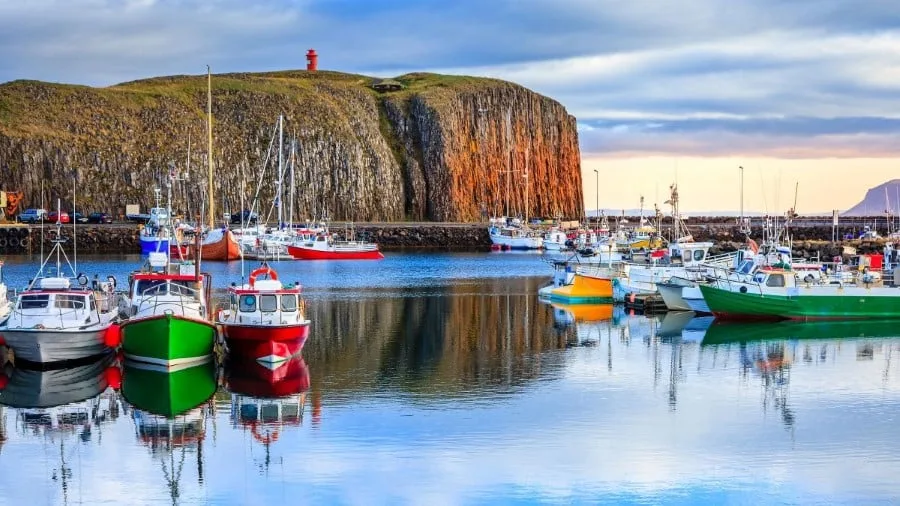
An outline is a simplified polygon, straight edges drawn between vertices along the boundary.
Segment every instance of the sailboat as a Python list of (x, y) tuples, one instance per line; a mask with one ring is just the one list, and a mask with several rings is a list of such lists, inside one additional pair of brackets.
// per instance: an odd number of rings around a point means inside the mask
[[(173, 259), (171, 252), (152, 252), (141, 270), (132, 273), (129, 278), (131, 300), (130, 317), (121, 327), (122, 348), (126, 358), (167, 368), (202, 362), (211, 356), (216, 338), (216, 328), (208, 318), (210, 276), (200, 272), (201, 256), (194, 261), (186, 260), (182, 257)], [(171, 195), (167, 206), (171, 211)], [(176, 254), (180, 257), (181, 250), (177, 249)]]
[[(107, 341), (110, 330), (119, 319), (119, 298), (115, 292), (115, 279), (88, 287), (89, 279), (83, 274), (75, 275), (75, 271), (62, 247), (66, 240), (62, 235), (62, 224), (57, 220), (53, 247), (42, 263), (37, 274), (24, 291), (20, 293), (7, 321), (0, 329), (0, 343), (12, 349), (17, 363), (22, 362), (36, 364), (55, 364), (94, 357), (110, 351)], [(63, 276), (63, 262), (68, 268), (72, 276)], [(53, 272), (45, 274), (45, 268)]]
[(204, 259), (214, 261), (226, 261), (239, 259), (241, 255), (240, 244), (228, 227), (227, 223), (220, 227), (216, 227), (214, 218), (215, 214), (213, 179), (212, 116), (211, 81), (211, 72), (208, 66), (208, 126), (208, 197), (209, 201), (208, 212), (208, 230), (198, 249)]

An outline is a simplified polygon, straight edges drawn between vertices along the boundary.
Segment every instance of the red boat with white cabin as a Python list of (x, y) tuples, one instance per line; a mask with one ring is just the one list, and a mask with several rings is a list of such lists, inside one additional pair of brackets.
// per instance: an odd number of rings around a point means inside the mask
[[(232, 360), (239, 361), (253, 360), (273, 370), (292, 357), (299, 354), (308, 336), (310, 323), (305, 314), (305, 302), (300, 298), (301, 290), (299, 283), (285, 286), (279, 280), (275, 270), (265, 265), (251, 272), (248, 283), (241, 286), (229, 287), (230, 303), (228, 308), (217, 312), (217, 322), (221, 327)], [(259, 279), (263, 275), (267, 279)]]
[(376, 243), (353, 240), (349, 241), (335, 240), (331, 233), (325, 232), (294, 243), (286, 248), (292, 257), (303, 260), (340, 260), (379, 259), (385, 258)]

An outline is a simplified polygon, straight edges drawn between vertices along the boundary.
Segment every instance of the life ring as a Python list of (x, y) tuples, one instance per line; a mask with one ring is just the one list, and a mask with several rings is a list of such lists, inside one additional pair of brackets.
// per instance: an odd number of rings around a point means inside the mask
[(272, 432), (267, 434), (264, 436), (259, 433), (256, 422), (251, 425), (251, 433), (254, 438), (258, 441), (263, 444), (270, 444), (278, 440), (280, 434), (278, 429), (276, 429)]
[(249, 278), (249, 285), (251, 288), (254, 287), (257, 277), (261, 275), (266, 274), (269, 280), (278, 280), (277, 274), (275, 270), (269, 267), (261, 267), (251, 272)]

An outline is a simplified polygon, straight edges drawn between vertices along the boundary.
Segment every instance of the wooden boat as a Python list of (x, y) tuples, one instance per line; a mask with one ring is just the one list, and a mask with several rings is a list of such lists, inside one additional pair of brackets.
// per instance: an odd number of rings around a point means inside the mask
[[(300, 353), (308, 335), (310, 322), (305, 315), (305, 305), (300, 296), (300, 284), (284, 286), (278, 279), (277, 272), (266, 265), (251, 272), (247, 285), (229, 287), (230, 307), (218, 312), (216, 320), (221, 327), (232, 359), (248, 359), (275, 366)], [(268, 279), (258, 279), (264, 275)]]
[(227, 261), (241, 259), (241, 250), (240, 245), (232, 232), (226, 228), (223, 229), (214, 229), (209, 231), (206, 237), (200, 245), (200, 253), (202, 260), (217, 261)]
[(361, 241), (336, 241), (330, 233), (322, 233), (309, 240), (295, 243), (287, 247), (288, 253), (295, 258), (303, 260), (340, 260), (381, 259), (385, 257), (380, 251), (377, 244)]
[[(0, 329), (0, 345), (5, 345), (13, 350), (16, 363), (47, 364), (62, 364), (98, 356), (111, 350), (107, 337), (115, 333), (114, 325), (119, 319), (119, 298), (115, 292), (114, 277), (111, 282), (97, 283), (96, 287), (88, 287), (88, 278), (82, 274), (76, 277), (67, 257), (65, 262), (73, 277), (62, 277), (64, 252), (62, 251), (61, 224), (57, 223), (56, 238), (52, 241), (54, 246), (42, 264), (37, 275), (19, 296), (6, 322)], [(44, 276), (44, 269), (55, 255), (55, 276)], [(73, 280), (78, 284), (73, 287)]]
[(199, 273), (197, 264), (171, 262), (167, 254), (151, 253), (145, 269), (134, 273), (130, 277), (130, 289), (132, 304), (129, 319), (121, 325), (122, 348), (126, 358), (165, 367), (170, 367), (204, 361), (212, 355), (217, 329), (207, 318), (210, 285), (208, 275)]
[(614, 269), (599, 267), (577, 268), (570, 284), (562, 285), (549, 290), (549, 300), (571, 304), (586, 304), (608, 302), (613, 300), (613, 281)]
[(712, 313), (722, 318), (817, 320), (832, 319), (900, 318), (900, 289), (866, 284), (855, 285), (833, 284), (807, 284), (799, 283), (794, 272), (779, 268), (757, 272), (752, 279), (745, 282), (721, 279), (710, 285), (700, 285), (700, 289)]

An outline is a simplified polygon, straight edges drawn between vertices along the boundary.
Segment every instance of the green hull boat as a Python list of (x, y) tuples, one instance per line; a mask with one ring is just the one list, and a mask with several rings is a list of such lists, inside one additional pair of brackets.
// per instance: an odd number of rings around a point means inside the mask
[(123, 369), (122, 392), (126, 400), (135, 407), (149, 413), (171, 418), (197, 407), (212, 397), (216, 390), (215, 363), (210, 357), (206, 362), (189, 366), (185, 366), (175, 370), (168, 370), (143, 363), (126, 361)]
[(738, 343), (769, 341), (821, 340), (900, 337), (900, 326), (896, 320), (873, 320), (871, 321), (817, 321), (813, 322), (785, 321), (768, 323), (752, 322), (715, 321), (706, 331), (702, 341), (703, 346)]
[(127, 359), (166, 367), (170, 367), (201, 362), (208, 359), (213, 352), (216, 334), (216, 330), (213, 323), (167, 314), (127, 321), (121, 326), (122, 348)]
[(755, 287), (742, 292), (704, 285), (700, 285), (700, 289), (709, 308), (717, 317), (736, 318), (814, 320), (861, 319), (879, 319), (900, 318), (900, 289), (876, 287), (870, 288), (852, 286), (844, 287), (830, 286), (814, 287), (795, 287), (781, 288), (778, 293), (765, 292)]

